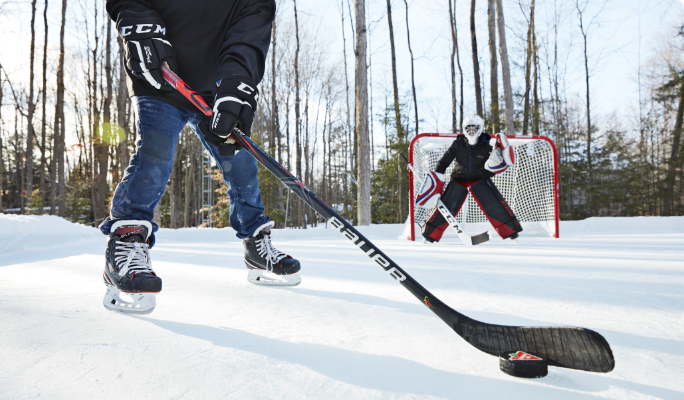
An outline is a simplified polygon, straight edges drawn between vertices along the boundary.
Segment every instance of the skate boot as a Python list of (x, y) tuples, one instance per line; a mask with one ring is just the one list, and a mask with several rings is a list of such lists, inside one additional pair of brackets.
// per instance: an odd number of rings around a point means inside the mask
[(103, 276), (107, 289), (103, 302), (104, 306), (109, 310), (133, 314), (150, 314), (156, 306), (156, 294), (160, 292), (162, 287), (162, 281), (152, 270), (147, 241), (152, 231), (152, 224), (147, 221), (117, 221), (112, 225), (106, 249), (106, 263)]
[(248, 277), (248, 281), (254, 284), (272, 286), (296, 286), (301, 282), (299, 261), (277, 250), (272, 244), (270, 238), (271, 233), (270, 229), (275, 223), (271, 221), (261, 226), (257, 229), (252, 237), (243, 240), (245, 251), (244, 256), (245, 264), (249, 270)]

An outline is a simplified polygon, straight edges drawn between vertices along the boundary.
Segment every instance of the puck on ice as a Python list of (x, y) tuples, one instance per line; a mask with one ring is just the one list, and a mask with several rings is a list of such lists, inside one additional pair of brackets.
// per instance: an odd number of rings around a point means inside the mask
[(505, 373), (514, 377), (529, 378), (540, 378), (546, 376), (548, 373), (548, 364), (546, 360), (528, 353), (521, 351), (514, 352), (505, 352), (500, 355), (500, 369)]

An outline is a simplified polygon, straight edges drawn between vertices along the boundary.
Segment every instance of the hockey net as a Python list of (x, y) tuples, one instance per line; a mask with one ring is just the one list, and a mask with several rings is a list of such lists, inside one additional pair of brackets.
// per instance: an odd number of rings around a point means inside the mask
[[(544, 231), (553, 237), (559, 238), (558, 218), (558, 159), (556, 147), (552, 140), (544, 136), (519, 136), (507, 135), (510, 144), (514, 147), (516, 164), (492, 179), (523, 226), (523, 231), (534, 232)], [(410, 241), (420, 237), (420, 228), (429, 210), (414, 203), (415, 197), (428, 171), (434, 170), (438, 161), (445, 153), (458, 134), (438, 134), (428, 133), (418, 135), (412, 140), (409, 150), (409, 160), (417, 173), (409, 172), (410, 206), (409, 226), (406, 232)], [(484, 214), (469, 194), (456, 219), (466, 231), (492, 229)], [(454, 166), (452, 162), (444, 175), (449, 179)]]

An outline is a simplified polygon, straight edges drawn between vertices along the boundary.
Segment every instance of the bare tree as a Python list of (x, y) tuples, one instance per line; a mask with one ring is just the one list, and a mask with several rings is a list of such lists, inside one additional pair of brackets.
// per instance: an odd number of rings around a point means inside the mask
[(475, 12), (476, 0), (471, 0), (470, 21), (470, 27), (472, 50), (472, 55), (474, 76), (474, 80), (476, 100), (477, 115), (483, 116), (482, 98), (480, 78), (479, 61), (477, 48), (477, 44), (475, 22)]
[[(51, 215), (54, 214), (57, 198), (58, 200), (58, 215), (63, 218), (65, 214), (65, 173), (64, 168), (65, 132), (60, 129), (64, 126), (59, 122), (64, 120), (64, 62), (65, 54), (64, 43), (67, 0), (62, 0), (62, 6), (60, 34), (60, 51), (57, 70), (57, 100), (55, 108), (54, 128), (53, 130), (54, 141), (53, 150), (54, 154), (52, 163), (51, 176)], [(55, 177), (58, 183), (55, 186)]]
[(48, 5), (48, 0), (45, 0), (44, 13), (43, 12), (44, 28), (44, 40), (43, 53), (42, 76), (42, 100), (41, 137), (41, 141), (40, 145), (41, 157), (39, 177), (39, 188), (40, 198), (39, 207), (40, 205), (39, 213), (43, 214), (43, 204), (46, 197), (46, 189), (45, 185), (46, 181), (46, 169), (47, 165), (46, 150), (46, 107), (47, 85), (47, 59), (48, 37), (48, 21), (47, 17)]
[[(401, 122), (401, 117), (399, 99), (397, 79), (396, 57), (391, 12), (391, 5), (390, 0), (387, 0), (387, 6), (388, 16), (387, 14), (389, 28), (392, 64), (392, 72), (394, 96), (394, 106), (396, 127), (398, 142), (401, 146), (403, 142), (404, 134)], [(402, 201), (403, 199), (401, 165), (399, 166), (398, 183), (398, 195), (399, 217), (399, 222), (404, 221), (404, 217)]]
[(406, 9), (406, 17), (407, 37), (408, 47), (411, 57), (411, 78), (413, 101), (414, 105), (415, 119), (415, 135), (419, 135), (419, 121), (417, 101), (415, 85), (414, 74), (414, 58), (413, 53), (411, 48), (410, 33), (408, 18), (408, 5), (407, 0), (404, 0)]
[[(370, 149), (368, 119), (368, 85), (366, 57), (367, 45), (366, 41), (367, 29), (365, 17), (365, 0), (355, 0), (356, 28), (356, 44), (355, 48), (356, 66), (356, 80), (355, 84), (356, 102), (356, 116), (355, 127), (359, 143), (357, 155), (358, 174), (357, 203), (357, 211), (358, 225), (369, 225), (371, 221), (370, 186), (371, 180)], [(414, 89), (414, 100), (415, 98), (415, 87)]]
[[(450, 63), (451, 65), (452, 93), (452, 132), (459, 132), (459, 127), (463, 121), (464, 86), (463, 72), (460, 63), (460, 58), (458, 44), (458, 39), (456, 19), (456, 1), (454, 0), (452, 8), (452, 0), (449, 0), (449, 13), (451, 34), (452, 46)], [(457, 108), (455, 74), (455, 70), (454, 59), (455, 59), (459, 70), (460, 78), (460, 123), (457, 123)]]
[(119, 175), (123, 178), (130, 159), (128, 144), (129, 138), (129, 126), (128, 119), (130, 110), (126, 79), (125, 63), (123, 47), (123, 41), (119, 35), (117, 35), (119, 67), (119, 72), (117, 94), (117, 124), (122, 135), (118, 145)]
[[(272, 25), (271, 68), (271, 77), (272, 81), (271, 92), (271, 118), (269, 142), (269, 150), (272, 157), (276, 157), (276, 137), (280, 136), (278, 120), (277, 87), (276, 86), (277, 79), (276, 60), (277, 41), (276, 43), (277, 35), (276, 20), (275, 17)], [(282, 162), (279, 155), (278, 162)]]
[(534, 62), (533, 55), (537, 44), (532, 41), (535, 37), (534, 31), (535, 29), (534, 25), (535, 7), (535, 0), (532, 0), (530, 7), (530, 18), (528, 27), (527, 40), (526, 65), (524, 104), (522, 135), (528, 135), (528, 130), (530, 107), (530, 90), (531, 83), (530, 79), (532, 64)]
[(35, 111), (34, 94), (34, 79), (35, 43), (35, 26), (36, 6), (37, 0), (33, 0), (31, 5), (32, 9), (31, 30), (30, 55), (30, 67), (29, 72), (30, 76), (27, 121), (26, 156), (26, 183), (25, 192), (26, 205), (30, 207), (33, 187), (33, 144), (35, 133), (33, 125), (33, 119)]
[[(294, 8), (295, 30), (296, 47), (294, 61), (295, 83), (295, 131), (296, 153), (296, 173), (298, 177), (303, 178), (302, 173), (302, 158), (301, 135), (301, 127), (302, 123), (301, 119), (300, 102), (301, 102), (300, 95), (299, 68), (299, 54), (300, 50), (299, 33), (299, 28), (297, 12), (296, 0), (293, 0)], [(297, 215), (300, 219), (300, 223), (306, 228), (306, 224), (303, 217), (304, 213), (303, 207), (301, 203), (297, 202), (299, 206)]]
[(591, 151), (592, 141), (592, 133), (590, 97), (590, 75), (588, 59), (588, 49), (587, 38), (591, 27), (597, 23), (596, 19), (607, 3), (604, 1), (601, 7), (587, 23), (585, 22), (586, 14), (586, 9), (590, 2), (589, 0), (585, 0), (582, 5), (580, 0), (575, 0), (575, 4), (578, 16), (579, 27), (583, 38), (583, 49), (585, 73), (586, 93), (587, 136), (587, 150), (588, 180), (589, 193), (588, 195), (590, 207), (593, 210), (594, 205), (592, 199), (592, 192), (594, 177)]
[(106, 18), (107, 21), (106, 26), (105, 51), (105, 66), (106, 90), (106, 95), (103, 106), (103, 118), (102, 137), (100, 143), (99, 159), (98, 200), (102, 209), (101, 219), (105, 219), (107, 212), (106, 197), (107, 189), (108, 161), (109, 147), (112, 136), (111, 115), (111, 105), (113, 92), (112, 88), (113, 84), (111, 58), (111, 18)]
[(489, 42), (490, 64), (490, 101), (491, 125), (492, 133), (497, 133), (499, 130), (499, 110), (498, 87), (498, 60), (496, 48), (496, 0), (488, 0), (488, 24)]
[(502, 0), (496, 0), (497, 4), (497, 15), (499, 35), (499, 48), (502, 65), (502, 75), (504, 87), (504, 94), (506, 113), (506, 134), (515, 134), (515, 126), (514, 109), (513, 96), (510, 75), (509, 59), (508, 58), (506, 41), (504, 12), (503, 9)]
[(678, 100), (678, 107), (676, 115), (676, 119), (672, 134), (672, 140), (671, 151), (668, 162), (668, 167), (665, 182), (666, 185), (665, 190), (667, 197), (664, 204), (663, 211), (663, 215), (671, 215), (673, 209), (675, 174), (677, 165), (679, 160), (680, 144), (682, 131), (684, 123), (684, 76), (677, 76), (677, 79), (673, 79), (674, 83), (679, 83)]

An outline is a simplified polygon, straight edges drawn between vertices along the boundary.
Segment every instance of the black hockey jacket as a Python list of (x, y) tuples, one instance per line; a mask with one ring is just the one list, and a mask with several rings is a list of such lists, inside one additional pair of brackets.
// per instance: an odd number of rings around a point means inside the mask
[[(265, 61), (270, 43), (271, 28), (275, 13), (275, 0), (106, 0), (106, 8), (111, 20), (116, 21), (120, 11), (140, 11), (155, 10), (165, 23), (167, 37), (177, 54), (178, 74), (186, 83), (202, 96), (209, 105), (213, 105), (212, 91), (217, 80), (237, 75), (247, 75), (258, 85), (264, 74)], [(198, 110), (177, 91), (159, 91), (129, 74), (128, 79), (129, 95), (154, 96), (178, 107), (193, 111)]]
[(487, 161), (493, 149), (490, 144), (491, 136), (486, 133), (482, 133), (476, 145), (471, 147), (464, 135), (459, 135), (447, 151), (438, 162), (435, 171), (443, 174), (454, 160), (456, 164), (451, 175), (451, 180), (461, 182), (471, 182), (480, 180), (486, 178), (490, 178), (495, 175), (484, 168)]

